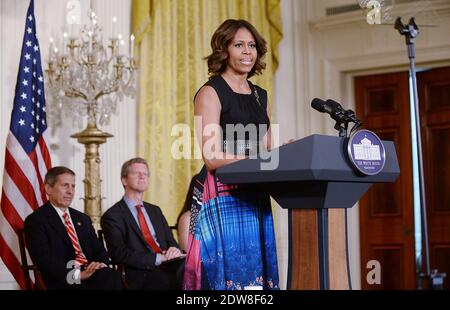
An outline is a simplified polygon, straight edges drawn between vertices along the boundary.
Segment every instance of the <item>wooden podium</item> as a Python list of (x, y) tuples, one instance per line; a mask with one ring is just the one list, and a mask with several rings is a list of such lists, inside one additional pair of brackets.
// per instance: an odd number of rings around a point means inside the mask
[(394, 145), (392, 141), (383, 141), (386, 152), (386, 162), (382, 172), (373, 176), (362, 176), (352, 167), (346, 153), (346, 139), (338, 137), (319, 135), (313, 135), (280, 147), (255, 159), (242, 160), (218, 169), (216, 174), (223, 183), (252, 185), (256, 190), (268, 192), (282, 207), (289, 210), (289, 238), (288, 289), (349, 289), (350, 275), (348, 263), (345, 208), (351, 208), (370, 187), (373, 183), (384, 182), (394, 182), (400, 173)]

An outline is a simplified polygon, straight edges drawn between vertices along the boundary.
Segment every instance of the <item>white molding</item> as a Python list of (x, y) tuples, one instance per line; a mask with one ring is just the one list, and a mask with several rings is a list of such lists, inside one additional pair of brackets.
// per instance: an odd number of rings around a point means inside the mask
[[(363, 14), (363, 10), (339, 14), (331, 16), (327, 16), (310, 22), (311, 27), (316, 30), (322, 31), (339, 26), (347, 26), (353, 24), (357, 26), (365, 25), (371, 27), (379, 27), (379, 25), (370, 26), (367, 24)], [(421, 15), (428, 13), (432, 14), (435, 13), (439, 14), (441, 16), (448, 16), (450, 13), (450, 2), (447, 0), (435, 0), (429, 2), (433, 5), (420, 12)], [(405, 14), (410, 13), (410, 7), (415, 3), (406, 3), (402, 4), (395, 4), (390, 15), (394, 18), (397, 16), (401, 16)], [(391, 23), (395, 23), (395, 20), (392, 20)]]
[[(383, 72), (397, 70), (409, 70), (409, 62), (405, 44), (405, 49), (402, 51), (398, 51), (378, 53), (347, 57), (343, 58), (331, 59), (328, 61), (339, 71), (344, 73), (351, 72), (355, 75), (369, 74), (376, 70), (377, 72), (381, 71)], [(416, 65), (433, 67), (440, 66), (450, 63), (450, 45), (442, 45), (444, 46), (432, 47), (424, 47), (416, 49)]]

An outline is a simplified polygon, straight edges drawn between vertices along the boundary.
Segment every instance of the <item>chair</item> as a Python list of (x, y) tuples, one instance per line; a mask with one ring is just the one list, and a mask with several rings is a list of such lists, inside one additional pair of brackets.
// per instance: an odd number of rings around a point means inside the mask
[[(98, 238), (101, 243), (106, 250), (107, 250), (107, 247), (102, 229), (99, 229), (97, 232)], [(118, 270), (118, 264), (114, 264), (110, 258), (110, 267), (116, 270)]]
[[(25, 285), (25, 290), (46, 290), (46, 288), (42, 278), (41, 274), (37, 268), (34, 264), (30, 264), (28, 258), (26, 251), (26, 235), (24, 229), (19, 229), (17, 233), (18, 237), (19, 245), (21, 260), (21, 268), (24, 274), (25, 280), (26, 280)], [(35, 281), (34, 284), (30, 276), (30, 272), (34, 272), (33, 273)]]
[[(170, 226), (169, 227), (171, 230), (174, 237), (179, 244), (180, 244), (180, 241), (178, 237), (178, 223), (174, 224), (176, 225)], [(185, 253), (184, 249), (183, 252), (184, 253)]]
[[(125, 289), (126, 288), (128, 287), (126, 280), (125, 273), (125, 272), (123, 264), (119, 264), (113, 263), (111, 259), (110, 260), (110, 267), (120, 273), (122, 279), (122, 283)], [(106, 250), (107, 250), (107, 247), (102, 229), (99, 229), (97, 232), (98, 238), (99, 240)]]
[(101, 243), (105, 248), (106, 250), (106, 244), (104, 238), (104, 234), (102, 230), (103, 229), (99, 229), (97, 232), (98, 238)]

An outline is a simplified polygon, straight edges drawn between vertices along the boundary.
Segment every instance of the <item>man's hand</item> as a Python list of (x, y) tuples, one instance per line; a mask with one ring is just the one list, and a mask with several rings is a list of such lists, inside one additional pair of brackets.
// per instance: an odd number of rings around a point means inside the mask
[(97, 270), (107, 267), (107, 265), (101, 262), (91, 262), (86, 268), (86, 269), (80, 272), (80, 276), (81, 280), (85, 280), (89, 278)]
[(165, 251), (162, 252), (163, 260), (163, 262), (166, 261), (182, 256), (183, 256), (181, 250), (175, 247), (171, 247)]

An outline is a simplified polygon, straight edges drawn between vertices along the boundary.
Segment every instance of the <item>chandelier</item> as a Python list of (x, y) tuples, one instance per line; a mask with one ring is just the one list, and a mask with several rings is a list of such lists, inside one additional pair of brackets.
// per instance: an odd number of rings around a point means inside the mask
[(81, 129), (85, 116), (91, 126), (98, 124), (107, 125), (112, 114), (117, 114), (117, 103), (123, 101), (124, 97), (134, 98), (136, 81), (136, 64), (134, 54), (134, 35), (130, 36), (130, 52), (127, 57), (124, 47), (125, 43), (121, 34), (115, 34), (117, 25), (117, 18), (113, 18), (113, 29), (112, 34), (105, 45), (103, 41), (102, 28), (98, 23), (96, 14), (91, 8), (88, 13), (90, 23), (82, 26), (78, 38), (75, 29), (75, 23), (71, 23), (69, 33), (64, 32), (62, 39), (62, 48), (58, 48), (54, 39), (50, 37), (50, 47), (48, 65), (46, 72), (47, 86), (49, 98), (48, 116), (49, 122), (53, 129), (62, 125), (62, 115), (72, 118), (75, 126)]
[(111, 114), (117, 114), (117, 102), (123, 100), (125, 96), (133, 99), (136, 91), (136, 64), (134, 56), (134, 35), (130, 37), (130, 52), (127, 57), (124, 47), (124, 40), (120, 34), (116, 35), (117, 19), (113, 19), (113, 28), (112, 34), (105, 45), (103, 41), (102, 30), (97, 21), (97, 16), (91, 7), (88, 13), (90, 23), (81, 27), (79, 37), (75, 30), (75, 22), (71, 23), (69, 33), (64, 32), (62, 39), (62, 49), (57, 48), (55, 42), (51, 37), (48, 64), (46, 76), (48, 94), (47, 115), (53, 131), (62, 124), (62, 114), (72, 118), (75, 125), (81, 128), (85, 117), (88, 123), (84, 130), (71, 136), (85, 146), (84, 211), (91, 219), (96, 230), (100, 229), (100, 220), (102, 213), (102, 201), (101, 190), (99, 146), (114, 136), (99, 129), (96, 124), (104, 125), (108, 124)]

